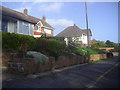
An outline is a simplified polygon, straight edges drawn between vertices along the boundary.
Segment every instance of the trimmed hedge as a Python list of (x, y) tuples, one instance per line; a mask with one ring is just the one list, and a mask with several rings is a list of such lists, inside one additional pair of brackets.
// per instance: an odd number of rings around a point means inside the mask
[(47, 56), (52, 56), (56, 58), (59, 56), (60, 56), (61, 52), (63, 49), (64, 47), (65, 49), (64, 44), (64, 43), (60, 41), (53, 39), (37, 38), (36, 41), (36, 47), (35, 51), (42, 52), (44, 54), (49, 55)]
[(34, 49), (35, 45), (36, 41), (35, 43), (35, 38), (33, 36), (18, 34), (14, 33), (2, 32), (2, 48), (5, 49), (12, 49), (17, 51), (21, 51), (24, 52), (25, 51)]
[(58, 40), (49, 38), (50, 39), (42, 38), (34, 38), (33, 36), (18, 34), (14, 33), (2, 32), (2, 48), (4, 49), (8, 49), (17, 51), (21, 52), (34, 51), (40, 52), (48, 56), (52, 56), (56, 58), (60, 55), (62, 54), (62, 50), (66, 48), (63, 42), (62, 42)]

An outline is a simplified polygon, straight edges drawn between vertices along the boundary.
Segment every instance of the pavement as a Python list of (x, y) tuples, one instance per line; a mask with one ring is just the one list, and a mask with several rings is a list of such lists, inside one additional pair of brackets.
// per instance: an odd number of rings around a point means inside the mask
[(59, 69), (55, 70), (56, 71), (42, 73), (33, 75), (26, 77), (18, 77), (8, 78), (4, 80), (3, 80), (2, 84), (2, 88), (119, 88), (119, 77), (118, 77), (120, 73), (118, 72), (120, 71), (119, 66), (120, 57), (115, 57), (111, 59), (106, 61), (94, 63), (89, 64), (77, 65), (72, 67), (68, 67), (63, 69)]

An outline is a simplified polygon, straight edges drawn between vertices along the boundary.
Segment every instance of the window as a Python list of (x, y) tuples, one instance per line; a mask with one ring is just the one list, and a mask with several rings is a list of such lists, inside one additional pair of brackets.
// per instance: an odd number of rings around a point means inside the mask
[(24, 22), (23, 23), (23, 34), (28, 35), (29, 35), (29, 24)]
[(3, 32), (7, 32), (8, 26), (8, 21), (4, 20), (2, 22), (2, 30)]
[(20, 27), (19, 33), (27, 35), (29, 35), (29, 24), (25, 22), (20, 21), (19, 23), (19, 27)]

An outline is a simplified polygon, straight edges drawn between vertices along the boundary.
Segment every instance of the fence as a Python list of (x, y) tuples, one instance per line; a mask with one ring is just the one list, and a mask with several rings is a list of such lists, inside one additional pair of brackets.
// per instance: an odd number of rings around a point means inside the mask
[(10, 55), (6, 54), (7, 55), (6, 57), (4, 53), (3, 56), (4, 54), (3, 58), (4, 62), (3, 60), (3, 66), (7, 66), (9, 71), (12, 72), (17, 72), (15, 71), (19, 72), (23, 72), (27, 74), (39, 73), (40, 72), (50, 71), (56, 69), (70, 66), (84, 63), (86, 62), (86, 57), (84, 56), (62, 56), (58, 57), (58, 58), (56, 61), (54, 57), (49, 57), (49, 59), (43, 64), (38, 64), (34, 62), (36, 61), (31, 58), (11, 58)]
[[(27, 73), (25, 74), (30, 74), (42, 72), (49, 71), (56, 69), (70, 66), (80, 64), (87, 63), (87, 57), (83, 56), (62, 56), (58, 57), (58, 58), (56, 61), (54, 57), (49, 57), (48, 61), (47, 61), (43, 64), (38, 64), (34, 62), (36, 61), (31, 58), (14, 58), (12, 57), (11, 59), (10, 55), (13, 55), (9, 53), (9, 55), (5, 53), (3, 53), (3, 65), (7, 66), (11, 72), (17, 71)], [(96, 60), (105, 59), (107, 58), (106, 55), (106, 54), (98, 54), (94, 55), (90, 55), (90, 60), (94, 60), (92, 61)]]

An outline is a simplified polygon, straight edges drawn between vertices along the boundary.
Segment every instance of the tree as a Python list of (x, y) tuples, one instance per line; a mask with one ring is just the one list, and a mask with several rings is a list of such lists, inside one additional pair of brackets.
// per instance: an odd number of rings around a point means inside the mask
[(114, 45), (114, 43), (109, 40), (107, 40), (106, 43), (108, 47), (113, 47)]
[(106, 47), (107, 46), (105, 42), (103, 41), (96, 41), (95, 43), (90, 46), (93, 48)]
[(115, 48), (119, 46), (117, 43), (112, 42), (109, 40), (107, 40), (106, 43), (108, 47), (114, 47)]

